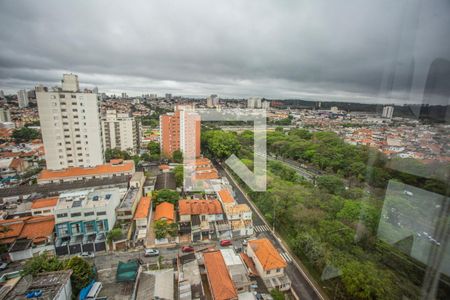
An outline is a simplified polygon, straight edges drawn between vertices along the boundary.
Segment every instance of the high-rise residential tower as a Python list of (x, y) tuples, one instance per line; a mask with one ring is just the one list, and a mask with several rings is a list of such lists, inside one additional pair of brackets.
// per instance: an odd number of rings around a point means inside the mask
[(55, 88), (51, 91), (37, 91), (36, 94), (42, 134), (44, 144), (47, 169), (54, 170), (64, 169), (70, 167), (93, 167), (104, 163), (104, 153), (102, 139), (98, 95), (91, 92), (81, 92), (79, 88), (79, 84), (77, 75), (69, 74), (63, 74), (62, 88)]
[(138, 124), (134, 117), (131, 116), (127, 113), (118, 113), (114, 110), (107, 110), (105, 115), (102, 118), (103, 142), (105, 149), (119, 149), (123, 151), (129, 151), (134, 154), (138, 153), (139, 141), (139, 131)]
[(160, 116), (160, 141), (161, 153), (167, 157), (172, 157), (174, 151), (179, 150), (183, 153), (183, 158), (193, 159), (200, 156), (200, 118), (198, 114), (193, 111), (181, 108), (177, 108), (175, 112), (163, 115)]
[(23, 108), (28, 107), (29, 103), (28, 96), (28, 94), (26, 90), (19, 90), (17, 94), (18, 104), (19, 108)]
[(11, 122), (11, 115), (9, 109), (1, 108), (0, 109), (0, 122)]
[(262, 98), (258, 97), (249, 97), (247, 101), (247, 108), (253, 109), (254, 108), (261, 108), (262, 106)]
[(391, 119), (393, 117), (394, 107), (392, 106), (385, 106), (384, 108), (383, 106), (382, 117), (385, 118)]
[(207, 97), (207, 107), (218, 107), (219, 105), (219, 97), (215, 94), (213, 94)]

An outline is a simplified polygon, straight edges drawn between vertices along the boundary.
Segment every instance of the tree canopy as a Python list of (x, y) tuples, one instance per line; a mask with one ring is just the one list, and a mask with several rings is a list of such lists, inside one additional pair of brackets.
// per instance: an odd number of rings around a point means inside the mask
[(17, 143), (23, 143), (28, 142), (32, 140), (37, 139), (41, 137), (40, 132), (34, 129), (27, 127), (22, 127), (13, 131), (12, 136), (13, 140)]

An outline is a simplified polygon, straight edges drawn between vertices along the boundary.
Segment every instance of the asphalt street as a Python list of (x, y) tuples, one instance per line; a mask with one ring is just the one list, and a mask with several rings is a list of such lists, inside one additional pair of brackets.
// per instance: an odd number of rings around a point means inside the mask
[(251, 207), (253, 214), (253, 221), (256, 234), (257, 237), (268, 237), (275, 246), (287, 263), (286, 273), (292, 282), (292, 288), (300, 299), (325, 299), (314, 290), (316, 289), (310, 281), (314, 279), (309, 279), (299, 268), (292, 259), (291, 254), (287, 253), (283, 248), (279, 240), (273, 234), (269, 225), (265, 223), (237, 185), (231, 177), (220, 165), (216, 164), (216, 167), (220, 175), (227, 177), (235, 192), (235, 198), (238, 203), (243, 203), (247, 204)]

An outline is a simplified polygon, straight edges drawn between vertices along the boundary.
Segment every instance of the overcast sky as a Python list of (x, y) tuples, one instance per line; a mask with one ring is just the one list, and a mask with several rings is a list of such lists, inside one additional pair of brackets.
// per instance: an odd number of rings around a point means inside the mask
[(205, 96), (213, 93), (223, 97), (260, 96), (270, 98), (299, 98), (315, 100), (344, 100), (364, 102), (417, 102), (422, 100), (422, 91), (430, 64), (437, 58), (450, 59), (450, 0), (400, 0), (334, 1), (330, 0), (256, 1), (112, 1), (16, 1), (0, 1), (0, 88), (7, 92), (15, 92), (21, 88), (32, 88), (39, 83), (49, 86), (58, 85), (64, 71), (78, 74), (82, 86), (91, 87), (98, 86), (100, 92), (117, 93), (124, 91), (131, 95), (151, 93), (191, 96)]

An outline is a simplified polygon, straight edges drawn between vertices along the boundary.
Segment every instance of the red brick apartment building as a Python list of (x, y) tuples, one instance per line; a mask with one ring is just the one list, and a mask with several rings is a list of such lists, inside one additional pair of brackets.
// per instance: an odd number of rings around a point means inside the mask
[(194, 112), (185, 110), (181, 108), (177, 108), (175, 112), (166, 114), (160, 116), (160, 143), (161, 151), (167, 158), (172, 157), (174, 151), (178, 150), (182, 151), (184, 159), (192, 159), (200, 156), (200, 116)]

